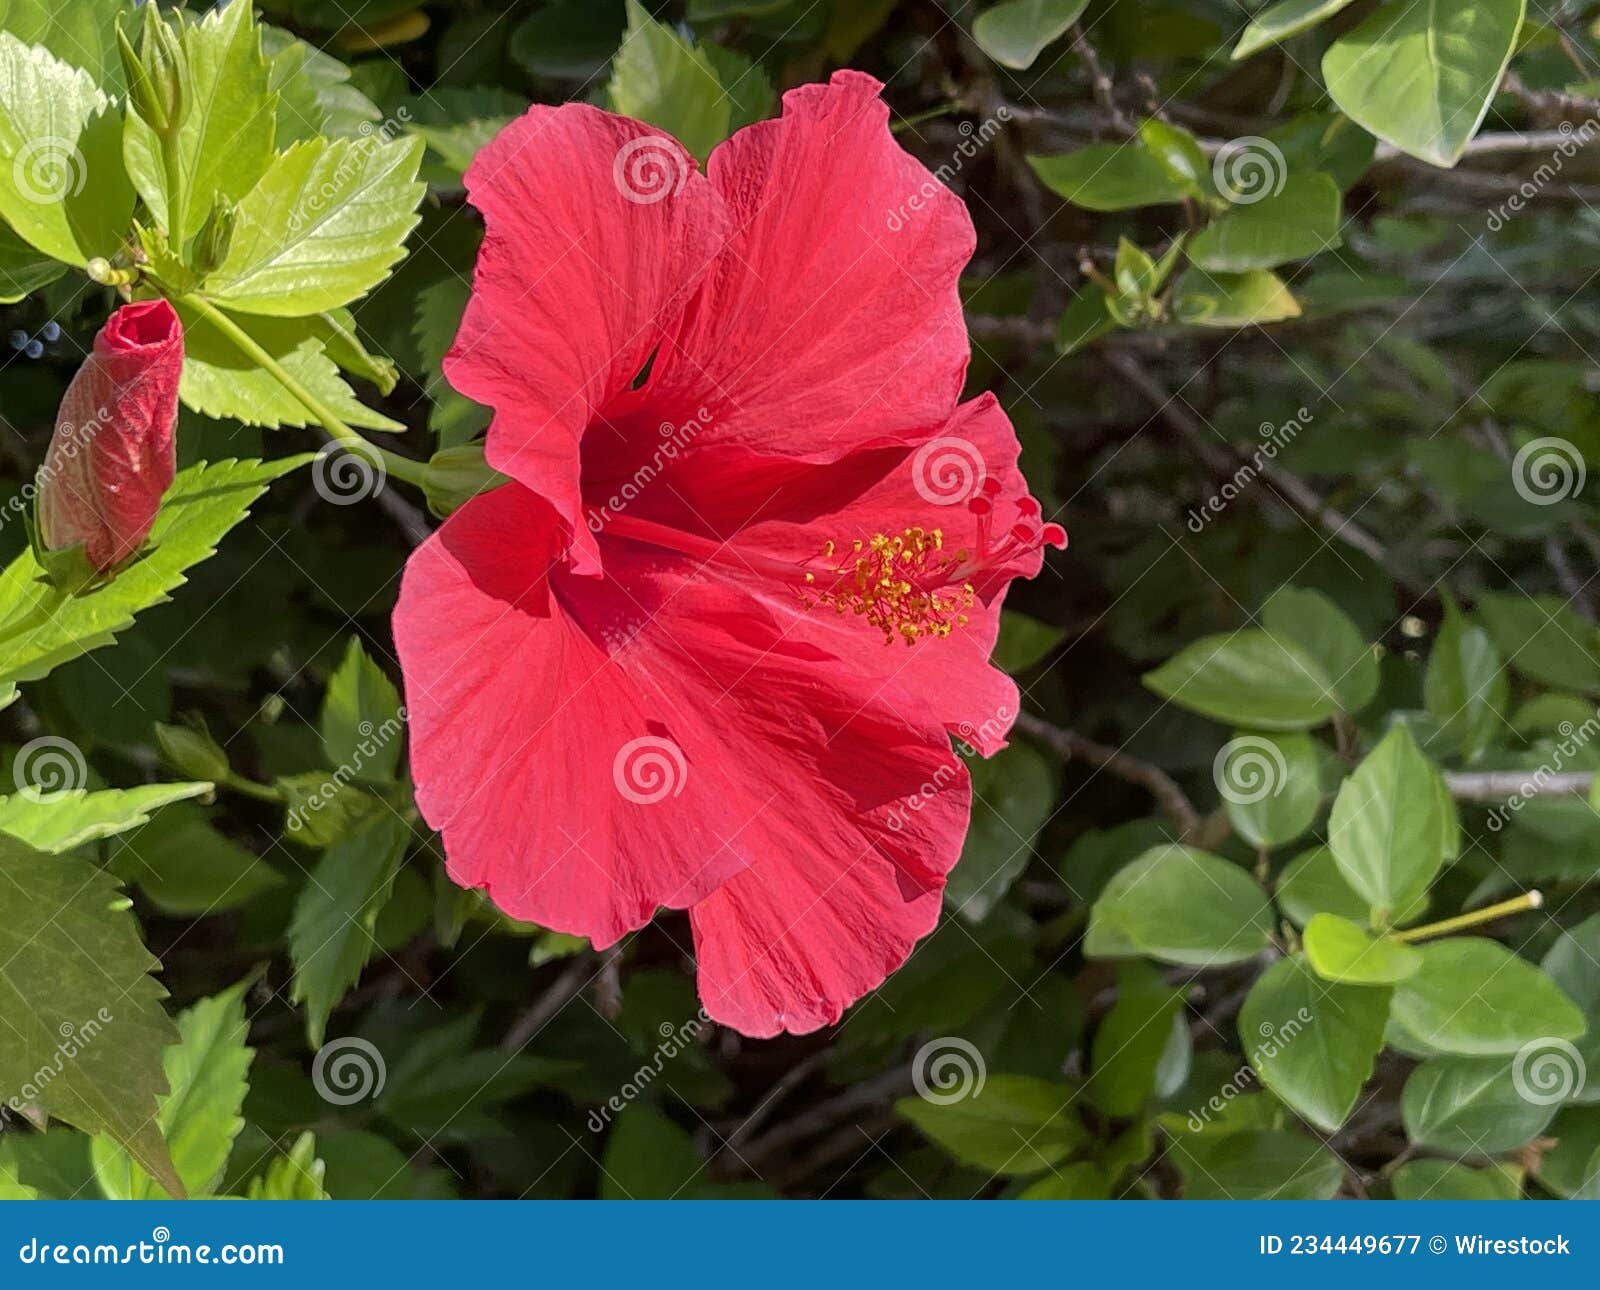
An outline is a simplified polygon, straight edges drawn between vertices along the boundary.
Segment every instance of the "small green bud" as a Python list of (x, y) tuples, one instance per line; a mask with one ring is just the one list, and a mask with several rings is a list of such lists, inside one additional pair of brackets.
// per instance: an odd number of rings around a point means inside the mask
[(424, 471), (422, 486), (430, 511), (438, 518), (443, 518), (475, 496), (508, 482), (508, 478), (487, 466), (482, 444), (469, 444), (442, 449), (431, 458)]
[(212, 208), (195, 239), (191, 249), (192, 267), (202, 275), (215, 270), (226, 257), (232, 238), (235, 225), (236, 207), (224, 198), (219, 198)]
[(226, 780), (231, 772), (226, 754), (203, 727), (155, 723), (155, 739), (162, 756), (178, 772), (192, 779), (218, 783)]

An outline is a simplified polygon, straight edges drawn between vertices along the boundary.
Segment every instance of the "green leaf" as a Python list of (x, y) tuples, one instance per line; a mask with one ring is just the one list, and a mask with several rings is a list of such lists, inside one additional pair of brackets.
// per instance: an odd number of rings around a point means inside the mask
[(58, 279), (67, 271), (63, 264), (35, 250), (6, 225), (0, 223), (0, 304), (14, 303)]
[(1035, 836), (1048, 819), (1055, 802), (1055, 781), (1051, 763), (1029, 743), (1014, 743), (990, 758), (969, 761), (973, 800), (971, 822), (959, 861), (948, 877), (945, 905), (973, 923), (983, 921), (1027, 866)]
[(1404, 980), (1419, 971), (1423, 961), (1419, 950), (1392, 938), (1372, 935), (1355, 923), (1332, 913), (1316, 913), (1304, 927), (1304, 944), (1307, 960), (1318, 975), (1327, 980), (1357, 985), (1389, 985)]
[(1418, 1065), (1406, 1082), (1401, 1099), (1402, 1118), (1408, 1136), (1416, 1145), (1460, 1156), (1491, 1156), (1519, 1149), (1545, 1129), (1556, 1112), (1556, 1104), (1531, 1101), (1520, 1091), (1511, 1066), (1504, 1058), (1451, 1058), (1433, 1058)]
[(1414, 1160), (1406, 1163), (1393, 1174), (1392, 1185), (1395, 1198), (1402, 1200), (1517, 1200), (1522, 1192), (1521, 1180), (1513, 1168), (1505, 1165), (1477, 1168), (1442, 1160)]
[(261, 48), (270, 61), (270, 88), (278, 96), (274, 146), (281, 151), (293, 143), (321, 135), (352, 137), (368, 132), (382, 120), (383, 113), (368, 97), (351, 83), (351, 70), (343, 62), (273, 26), (261, 25)]
[(1231, 58), (1235, 60), (1243, 59), (1260, 50), (1319, 24), (1348, 6), (1353, 0), (1278, 0), (1255, 14), (1232, 51)]
[(323, 1186), (327, 1166), (317, 1155), (315, 1136), (309, 1130), (298, 1137), (289, 1153), (274, 1158), (262, 1174), (249, 1180), (245, 1198), (252, 1200), (326, 1200), (330, 1197)]
[[(1091, 1050), (1089, 1093), (1096, 1107), (1115, 1119), (1135, 1116), (1151, 1097), (1171, 1094), (1187, 1074), (1192, 1045), (1183, 1011), (1184, 992), (1169, 988), (1159, 974), (1142, 962), (1132, 961), (1120, 966), (1116, 1001), (1096, 1029)], [(1162, 1080), (1177, 1065), (1177, 1080)]]
[(477, 152), (510, 121), (525, 112), (528, 100), (498, 87), (482, 86), (466, 87), (436, 86), (426, 94), (409, 99), (405, 106), (408, 131), (423, 138), (437, 161), (425, 167), (425, 178), (436, 184), (458, 184)]
[(991, 658), (995, 665), (1012, 674), (1023, 672), (1039, 662), (1055, 648), (1065, 636), (1064, 629), (1045, 623), (1014, 610), (1002, 609), (1000, 633)]
[(1363, 899), (1379, 909), (1392, 911), (1410, 904), (1429, 885), (1444, 859), (1444, 810), (1437, 793), (1438, 773), (1418, 747), (1407, 725), (1397, 723), (1340, 787), (1328, 823), (1329, 846), (1344, 878)]
[[(247, 425), (271, 428), (315, 425), (317, 419), (269, 372), (205, 317), (180, 302), (177, 309), (185, 331), (185, 358), (179, 393), (184, 405), (210, 418), (238, 420)], [(231, 319), (309, 392), (321, 400), (349, 426), (394, 431), (405, 428), (400, 423), (364, 407), (345, 382), (329, 352), (342, 332), (321, 316), (284, 319), (239, 314)]]
[(1200, 198), (1209, 194), (1210, 168), (1197, 141), (1189, 131), (1151, 116), (1139, 124), (1138, 133), (1140, 139), (1150, 153), (1176, 181), (1180, 183), (1188, 196)]
[(1102, 289), (1091, 283), (1085, 285), (1081, 292), (1073, 298), (1061, 315), (1056, 326), (1054, 341), (1057, 352), (1066, 357), (1113, 330), (1116, 326), (1108, 310), (1108, 297)]
[(408, 825), (390, 810), (381, 810), (357, 830), (330, 847), (316, 865), (296, 902), (288, 933), (289, 956), (295, 967), (290, 998), (305, 1005), (309, 1040), (313, 1047), (321, 1047), (327, 1020), (347, 989), (355, 983), (376, 946), (373, 929), (392, 887), (411, 837)]
[(1442, 168), (1455, 165), (1486, 114), (1516, 45), (1525, 10), (1525, 0), (1428, 0), (1424, 3), (1385, 5), (1328, 47), (1321, 66), (1330, 96), (1344, 113), (1367, 130), (1409, 154)]
[(1238, 1028), (1245, 1053), (1263, 1084), (1305, 1120), (1327, 1133), (1335, 1132), (1350, 1114), (1382, 1048), (1391, 992), (1383, 988), (1327, 983), (1316, 978), (1299, 958), (1284, 958), (1273, 964), (1253, 985), (1239, 1014)]
[(86, 790), (81, 788), (45, 793), (33, 789), (0, 798), (0, 831), (20, 839), (38, 850), (54, 854), (65, 853), (91, 840), (113, 836), (149, 822), (150, 813), (168, 804), (212, 793), (212, 783), (196, 782), (145, 785), (129, 789)]
[(608, 91), (613, 110), (655, 126), (678, 139), (701, 163), (730, 132), (732, 105), (709, 58), (669, 26), (654, 19), (636, 0), (627, 0), (628, 28), (614, 57)]
[[(246, 1046), (247, 1026), (243, 997), (249, 982), (243, 982), (222, 993), (198, 1002), (178, 1017), (179, 1042), (167, 1048), (162, 1059), (170, 1092), (160, 1099), (158, 1123), (171, 1151), (173, 1161), (190, 1197), (212, 1196), (221, 1181), (234, 1140), (245, 1124), (241, 1113), (254, 1051)], [(96, 1176), (108, 1199), (170, 1199), (169, 1193), (114, 1144), (100, 1137), (91, 1147)]]
[(1213, 273), (1234, 273), (1269, 268), (1293, 260), (1304, 259), (1340, 245), (1340, 192), (1335, 182), (1323, 173), (1288, 176), (1279, 191), (1262, 196), (1257, 202), (1236, 205), (1216, 219), (1189, 242), (1189, 257), (1194, 264)]
[(283, 876), (267, 862), (225, 836), (209, 823), (206, 812), (194, 806), (176, 806), (163, 810), (146, 825), (120, 838), (108, 866), (125, 881), (135, 884), (156, 909), (171, 916), (193, 918), (225, 913), (284, 883)]
[(122, 117), (88, 74), (66, 64), (39, 46), (25, 45), (9, 32), (0, 32), (0, 213), (20, 237), (37, 250), (66, 263), (82, 266), (92, 257), (115, 255), (130, 224), (136, 195), (122, 163)]
[(1576, 926), (1563, 931), (1546, 953), (1541, 963), (1542, 971), (1583, 1013), (1587, 1026), (1584, 1034), (1576, 1043), (1580, 1062), (1572, 1064), (1574, 1078), (1569, 1080), (1569, 1101), (1588, 1103), (1600, 1102), (1600, 914), (1595, 914)]
[(245, 313), (290, 317), (332, 310), (360, 297), (387, 277), (417, 219), (415, 212), (426, 186), (416, 180), (424, 144), (414, 137), (386, 141), (375, 135), (354, 140), (312, 140), (298, 143), (276, 157), (260, 180), (239, 202), (233, 238), (226, 257), (207, 281), (207, 294), (217, 303)]
[(1321, 664), (1296, 643), (1258, 630), (1243, 630), (1231, 634), (1208, 636), (1194, 642), (1142, 679), (1146, 687), (1186, 709), (1234, 725), (1271, 730), (1305, 729), (1325, 723), (1339, 707), (1331, 678)]
[[(277, 99), (270, 87), (271, 67), (262, 52), (261, 34), (254, 15), (254, 4), (239, 2), (212, 9), (201, 21), (185, 23), (181, 43), (193, 103), (178, 133), (176, 143), (184, 192), (182, 226), (188, 239), (197, 234), (218, 199), (237, 203), (265, 173), (273, 158)], [(158, 224), (171, 229), (166, 169), (158, 136), (141, 118), (129, 112), (123, 148), (128, 171)], [(181, 259), (186, 248), (174, 246)]]
[(1087, 146), (1070, 153), (1053, 156), (1028, 155), (1028, 162), (1045, 185), (1071, 203), (1092, 211), (1113, 212), (1153, 205), (1179, 203), (1192, 192), (1190, 186), (1175, 176), (1154, 154), (1140, 144), (1131, 142)]
[(111, 1135), (145, 1169), (176, 1195), (182, 1188), (156, 1120), (157, 1099), (169, 1089), (162, 1067), (162, 1049), (178, 1035), (160, 1004), (165, 992), (149, 974), (160, 966), (140, 942), (138, 927), (114, 878), (78, 858), (44, 856), (13, 840), (0, 837), (0, 874), (6, 890), (6, 917), (0, 924), (0, 1023), (8, 1038), (0, 1048), (0, 1084), (15, 1098), (88, 1133)]
[(1560, 596), (1481, 592), (1475, 604), (1475, 612), (1483, 620), (1503, 658), (1528, 678), (1557, 688), (1592, 692), (1600, 690), (1600, 660), (1593, 647), (1593, 628)]
[(1526, 1045), (1540, 1041), (1577, 1039), (1586, 1030), (1583, 1014), (1544, 973), (1497, 942), (1481, 937), (1458, 937), (1422, 945), (1422, 968), (1395, 990), (1393, 1016), (1412, 1035), (1433, 1050), (1475, 1056), (1515, 1054)]
[(25, 45), (41, 45), (62, 61), (89, 74), (96, 83), (110, 94), (120, 94), (125, 83), (115, 35), (118, 15), (123, 7), (122, 0), (0, 0), (0, 29), (11, 34)]
[(1236, 274), (1211, 274), (1191, 266), (1175, 284), (1172, 300), (1173, 313), (1179, 322), (1194, 325), (1232, 328), (1273, 322), (1300, 316), (1300, 307), (1282, 280), (1271, 272), (1259, 270)]
[(227, 531), (240, 521), (271, 481), (311, 460), (306, 454), (268, 462), (227, 460), (200, 464), (180, 472), (164, 498), (143, 556), (118, 573), (114, 579), (82, 595), (67, 597), (39, 582), (43, 573), (30, 551), (18, 557), (0, 575), (0, 605), (8, 609), (0, 624), (0, 681), (36, 680), (61, 663), (106, 644), (132, 623), (137, 612), (167, 601), (169, 592), (184, 583), (186, 570), (210, 556)]
[(1214, 760), (1213, 774), (1233, 829), (1255, 848), (1272, 848), (1292, 841), (1307, 830), (1315, 819), (1321, 798), (1319, 745), (1304, 733), (1254, 734), (1236, 732)]
[(1326, 594), (1310, 589), (1285, 586), (1273, 593), (1261, 608), (1261, 623), (1276, 638), (1295, 642), (1323, 667), (1341, 709), (1350, 714), (1360, 713), (1377, 694), (1380, 678), (1378, 662), (1371, 645), (1353, 621)]
[(403, 715), (397, 690), (387, 676), (365, 653), (358, 637), (352, 637), (343, 659), (330, 680), (319, 719), (323, 750), (329, 766), (345, 769), (358, 781), (380, 785), (394, 781), (403, 741), (402, 728)]
[(1319, 1143), (1298, 1132), (1281, 1130), (1238, 1133), (1224, 1136), (1186, 1135), (1173, 1140), (1168, 1155), (1185, 1180), (1185, 1198), (1194, 1200), (1331, 1199), (1343, 1179), (1343, 1167), (1338, 1158)]
[(1271, 913), (1265, 892), (1240, 866), (1195, 848), (1173, 844), (1150, 848), (1114, 876), (1093, 906), (1084, 951), (1094, 957), (1119, 956), (1132, 951), (1171, 962), (1210, 967), (1246, 960), (1269, 946), (1272, 926)]
[(1080, 16), (1087, 5), (1087, 0), (1006, 0), (982, 12), (972, 24), (972, 37), (988, 56), (1004, 66), (1016, 70), (1028, 69), (1048, 45), (1059, 39)]
[(1424, 682), (1424, 696), (1428, 712), (1436, 719), (1440, 736), (1459, 748), (1466, 761), (1476, 760), (1506, 727), (1504, 716), (1509, 700), (1509, 687), (1500, 656), (1486, 630), (1471, 626), (1459, 613), (1449, 612), (1430, 656)]
[(636, 1102), (623, 1109), (607, 1142), (601, 1170), (601, 1198), (608, 1200), (669, 1200), (689, 1197), (704, 1176), (705, 1166), (687, 1133), (653, 1107)]
[(1098, 1165), (1090, 1162), (1079, 1162), (1059, 1167), (1049, 1176), (1029, 1185), (1017, 1198), (1023, 1200), (1112, 1200), (1110, 1180)]
[(776, 95), (765, 69), (743, 54), (723, 46), (708, 43), (700, 47), (716, 74), (724, 92), (731, 101), (729, 128), (730, 134), (750, 124), (771, 117), (776, 107)]
[[(1328, 912), (1363, 926), (1370, 920), (1371, 906), (1348, 885), (1329, 847), (1319, 846), (1299, 855), (1285, 867), (1276, 884), (1275, 893), (1284, 915), (1303, 928), (1317, 913)], [(1390, 917), (1392, 926), (1406, 926), (1420, 918), (1428, 907), (1428, 896), (1424, 890), (1403, 910)]]
[(932, 1091), (931, 1097), (904, 1097), (895, 1103), (896, 1112), (961, 1163), (999, 1174), (1022, 1175), (1037, 1173), (1062, 1162), (1085, 1143), (1087, 1135), (1071, 1106), (1074, 1091), (1066, 1085), (1026, 1076), (995, 1074), (969, 1084), (957, 1100), (949, 1100), (953, 1092)]

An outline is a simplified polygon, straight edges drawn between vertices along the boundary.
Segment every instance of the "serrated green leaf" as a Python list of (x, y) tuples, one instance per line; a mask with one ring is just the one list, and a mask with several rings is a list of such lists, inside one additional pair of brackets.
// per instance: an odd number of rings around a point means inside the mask
[(261, 24), (262, 51), (270, 61), (270, 88), (278, 97), (274, 146), (281, 151), (295, 142), (323, 135), (351, 138), (366, 132), (382, 120), (382, 111), (351, 82), (351, 69), (339, 60), (280, 29)]
[(146, 825), (118, 839), (108, 865), (115, 874), (138, 887), (155, 908), (171, 916), (195, 918), (227, 912), (284, 883), (283, 877), (273, 866), (218, 831), (201, 808), (181, 805), (163, 810)]
[(1067, 1085), (1024, 1076), (999, 1074), (986, 1076), (980, 1087), (974, 1083), (965, 1096), (952, 1100), (935, 1090), (938, 1098), (905, 1097), (894, 1104), (897, 1112), (960, 1162), (1000, 1174), (1023, 1175), (1040, 1172), (1064, 1160), (1083, 1144), (1087, 1135), (1072, 1106), (1073, 1092)]
[(398, 768), (403, 741), (402, 714), (398, 692), (385, 673), (367, 655), (357, 637), (352, 637), (343, 659), (329, 681), (319, 721), (324, 755), (331, 767), (344, 768), (355, 780), (377, 784), (391, 782)]
[(612, 61), (612, 73), (607, 90), (612, 107), (617, 112), (655, 126), (679, 140), (701, 163), (730, 132), (732, 105), (716, 71), (703, 50), (693, 46), (668, 25), (655, 20), (637, 0), (627, 0), (628, 27)]
[(273, 480), (310, 461), (308, 454), (269, 462), (228, 460), (200, 464), (180, 472), (165, 497), (151, 532), (146, 552), (110, 581), (84, 594), (68, 597), (41, 582), (42, 572), (31, 552), (24, 552), (0, 574), (0, 605), (8, 609), (0, 623), (0, 677), (7, 681), (33, 680), (47, 674), (54, 666), (109, 643), (140, 611), (168, 600), (168, 593), (184, 583), (186, 570), (210, 556), (225, 534), (247, 514), (250, 506)]
[(363, 295), (388, 276), (391, 266), (402, 256), (405, 239), (418, 220), (415, 211), (426, 187), (416, 179), (424, 144), (419, 138), (384, 140), (376, 135), (353, 140), (311, 140), (298, 143), (275, 158), (258, 183), (240, 199), (232, 241), (223, 263), (207, 279), (207, 294), (217, 303), (241, 312), (291, 318), (338, 308)]
[(63, 262), (83, 266), (91, 257), (115, 255), (130, 224), (136, 194), (122, 163), (122, 118), (88, 73), (64, 63), (40, 46), (25, 45), (9, 32), (0, 32), (0, 213), (22, 239), (37, 250)]
[(120, 94), (124, 87), (124, 76), (116, 41), (117, 18), (124, 6), (121, 0), (0, 0), (0, 31), (9, 32), (26, 45), (41, 45), (62, 61), (85, 72), (108, 94)]
[(390, 892), (412, 834), (404, 821), (385, 809), (325, 851), (298, 897), (288, 932), (289, 955), (295, 967), (290, 997), (305, 1007), (311, 1047), (321, 1047), (328, 1018), (347, 989), (355, 983), (376, 946), (372, 930)]
[[(236, 203), (259, 181), (272, 159), (277, 101), (270, 88), (270, 66), (263, 52), (253, 4), (241, 2), (211, 9), (201, 21), (186, 23), (180, 40), (192, 92), (192, 106), (176, 136), (184, 196), (182, 225), (186, 241), (198, 232), (219, 197)], [(126, 127), (124, 154), (129, 174), (159, 225), (172, 229), (167, 176), (159, 137), (142, 119), (130, 112)], [(185, 247), (173, 246), (182, 259)]]
[[(220, 1182), (235, 1138), (245, 1124), (241, 1113), (254, 1051), (246, 1046), (247, 1026), (243, 997), (248, 981), (191, 1006), (178, 1017), (179, 1042), (165, 1049), (163, 1063), (170, 1091), (159, 1100), (158, 1124), (171, 1150), (173, 1162), (190, 1197), (212, 1196)], [(114, 1143), (99, 1137), (92, 1146), (95, 1173), (104, 1194), (111, 1199), (170, 1199), (169, 1193)]]
[(287, 1154), (275, 1157), (260, 1176), (250, 1179), (246, 1191), (246, 1200), (326, 1200), (330, 1198), (324, 1187), (326, 1163), (318, 1157), (315, 1136), (311, 1131), (301, 1133)]
[[(179, 393), (185, 405), (206, 416), (270, 428), (315, 425), (315, 418), (281, 383), (205, 317), (180, 301), (177, 310), (185, 328), (185, 358)], [(324, 317), (282, 318), (242, 315), (232, 319), (302, 385), (351, 426), (397, 432), (403, 425), (364, 406), (342, 379), (328, 346), (340, 344), (339, 330)]]
[(151, 812), (169, 804), (211, 793), (214, 785), (203, 782), (146, 785), (128, 789), (77, 789), (48, 793), (29, 791), (0, 798), (0, 832), (16, 837), (40, 851), (59, 855), (91, 840), (113, 836), (149, 822)]
[(156, 1121), (157, 1099), (168, 1091), (161, 1050), (178, 1035), (160, 1004), (166, 993), (149, 974), (160, 966), (142, 945), (137, 925), (112, 877), (78, 858), (45, 856), (10, 838), (0, 838), (0, 881), (6, 892), (6, 917), (0, 924), (0, 1022), (9, 1038), (0, 1048), (0, 1085), (8, 1095), (91, 1134), (108, 1134), (176, 1195), (182, 1187)]

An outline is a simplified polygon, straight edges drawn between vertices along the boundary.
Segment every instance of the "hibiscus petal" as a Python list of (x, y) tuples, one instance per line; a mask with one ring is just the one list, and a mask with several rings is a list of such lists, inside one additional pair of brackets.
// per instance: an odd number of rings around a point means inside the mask
[(832, 460), (895, 429), (940, 421), (959, 398), (969, 352), (956, 281), (976, 245), (972, 223), (961, 201), (893, 140), (877, 80), (858, 72), (838, 71), (828, 84), (805, 85), (785, 94), (783, 116), (742, 129), (712, 154), (707, 173), (724, 198), (736, 230), (715, 270), (703, 283), (670, 345), (663, 348), (648, 388), (662, 406), (710, 406), (716, 440), (819, 461)]
[[(513, 483), (467, 503), (409, 561), (393, 625), (405, 676), (418, 807), (443, 834), (451, 875), (464, 885), (483, 887), (505, 913), (608, 944), (649, 920), (658, 906), (688, 907), (749, 866), (791, 856), (821, 872), (829, 854), (868, 855), (870, 868), (894, 871), (923, 904), (958, 855), (966, 820), (965, 774), (935, 725), (894, 713), (818, 649), (784, 638), (782, 617), (749, 586), (686, 556), (615, 538), (604, 542), (606, 579), (579, 578), (553, 558), (560, 542), (556, 516), (541, 498)], [(908, 829), (892, 813), (928, 783), (957, 784)]]
[(484, 215), (487, 230), (475, 272), (473, 295), (443, 369), (457, 390), (495, 409), (486, 449), (490, 465), (546, 497), (569, 528), (574, 566), (581, 572), (598, 572), (595, 538), (579, 522), (579, 441), (602, 407), (628, 392), (668, 328), (675, 324), (687, 297), (723, 245), (727, 219), (721, 200), (680, 144), (645, 125), (579, 103), (555, 108), (536, 106), (504, 129), (478, 153), (465, 175), (469, 199)]

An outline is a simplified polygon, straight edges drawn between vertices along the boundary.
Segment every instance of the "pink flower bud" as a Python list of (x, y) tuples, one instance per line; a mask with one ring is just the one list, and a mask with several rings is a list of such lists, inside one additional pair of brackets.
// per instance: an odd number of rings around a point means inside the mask
[(39, 476), (38, 517), (41, 539), (46, 550), (61, 550), (82, 542), (91, 565), (105, 572), (135, 553), (150, 532), (162, 497), (175, 475), (175, 429), (183, 347), (182, 325), (168, 301), (161, 299), (121, 306), (96, 336), (93, 351), (72, 380), (60, 406), (52, 440)]

